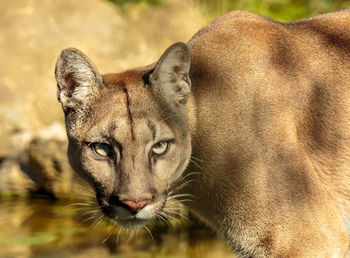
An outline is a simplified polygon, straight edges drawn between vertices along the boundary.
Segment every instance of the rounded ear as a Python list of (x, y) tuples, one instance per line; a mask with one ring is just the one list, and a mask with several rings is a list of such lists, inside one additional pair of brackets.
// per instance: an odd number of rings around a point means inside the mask
[(186, 44), (181, 42), (178, 42), (169, 47), (164, 53), (159, 60), (156, 65), (152, 73), (150, 74), (149, 79), (152, 88), (156, 89), (164, 97), (168, 100), (172, 100), (182, 104), (185, 104), (191, 89), (191, 84), (189, 76), (190, 64), (190, 56), (188, 48)]
[(57, 96), (58, 100), (62, 105), (64, 111), (74, 108), (78, 105), (84, 105), (88, 103), (90, 98), (94, 96), (94, 92), (103, 86), (102, 77), (87, 56), (77, 49), (71, 48), (63, 50), (56, 63), (55, 74), (57, 85)]

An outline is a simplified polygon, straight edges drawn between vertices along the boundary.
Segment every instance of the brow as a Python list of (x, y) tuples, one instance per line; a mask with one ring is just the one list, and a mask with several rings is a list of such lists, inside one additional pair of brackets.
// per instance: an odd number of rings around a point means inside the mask
[(152, 121), (148, 120), (147, 119), (147, 124), (151, 132), (153, 140), (156, 138), (156, 127), (154, 123)]
[(103, 141), (110, 138), (114, 135), (114, 131), (116, 130), (117, 126), (114, 122), (110, 122), (107, 126), (104, 127), (94, 128), (91, 130), (87, 137), (87, 140), (92, 142), (96, 142)]

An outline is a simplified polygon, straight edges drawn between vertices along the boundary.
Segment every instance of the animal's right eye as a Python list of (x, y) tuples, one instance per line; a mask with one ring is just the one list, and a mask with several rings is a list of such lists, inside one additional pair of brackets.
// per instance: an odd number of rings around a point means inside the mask
[(112, 150), (111, 146), (105, 143), (92, 143), (92, 147), (96, 154), (100, 155), (98, 156), (106, 157), (111, 156), (112, 152)]

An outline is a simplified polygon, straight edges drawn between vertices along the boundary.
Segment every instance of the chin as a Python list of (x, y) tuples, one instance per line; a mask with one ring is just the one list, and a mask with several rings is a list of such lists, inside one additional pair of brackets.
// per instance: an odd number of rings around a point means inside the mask
[(110, 223), (114, 225), (119, 226), (123, 228), (130, 229), (138, 229), (144, 227), (147, 223), (151, 221), (153, 219), (147, 219), (137, 218), (136, 216), (132, 216), (126, 217), (119, 219), (117, 217), (113, 217), (109, 215), (111, 214), (106, 214), (104, 213), (106, 220)]
[(131, 229), (139, 229), (144, 227), (150, 220), (146, 219), (142, 219), (132, 218), (134, 219), (121, 220), (117, 220), (116, 219), (115, 224), (124, 228)]

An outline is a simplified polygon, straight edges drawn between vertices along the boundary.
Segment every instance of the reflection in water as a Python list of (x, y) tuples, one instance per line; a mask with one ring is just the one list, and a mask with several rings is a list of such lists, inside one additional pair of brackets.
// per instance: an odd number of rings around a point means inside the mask
[(0, 202), (0, 257), (86, 257), (90, 258), (97, 257), (194, 257), (233, 257), (223, 241), (217, 239), (215, 235), (200, 226), (191, 224), (180, 228), (163, 224), (150, 226), (152, 236), (146, 231), (141, 230), (134, 232), (113, 227), (103, 222), (95, 223), (99, 221), (90, 217), (95, 216), (98, 220), (99, 216), (85, 206), (77, 208), (66, 203), (49, 200), (27, 199), (28, 200), (5, 201)]

